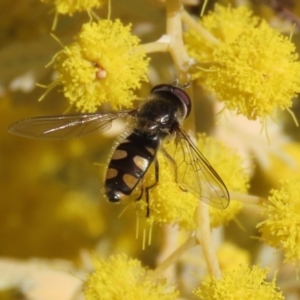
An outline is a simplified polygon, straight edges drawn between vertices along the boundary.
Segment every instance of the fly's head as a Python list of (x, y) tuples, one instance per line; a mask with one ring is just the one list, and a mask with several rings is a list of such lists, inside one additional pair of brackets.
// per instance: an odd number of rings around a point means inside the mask
[(168, 84), (159, 84), (161, 85), (156, 85), (151, 91), (151, 95), (164, 98), (173, 103), (177, 108), (180, 112), (180, 118), (183, 119), (187, 118), (190, 113), (191, 109), (191, 102), (190, 98), (186, 92), (181, 88), (179, 86)]
[(156, 134), (160, 132), (163, 136), (172, 133), (173, 129), (177, 127), (180, 122), (187, 117), (191, 109), (191, 102), (189, 96), (180, 88), (176, 86), (165, 84), (158, 85), (153, 88), (150, 95), (149, 101), (144, 104), (139, 110), (137, 114), (137, 128), (141, 131)]

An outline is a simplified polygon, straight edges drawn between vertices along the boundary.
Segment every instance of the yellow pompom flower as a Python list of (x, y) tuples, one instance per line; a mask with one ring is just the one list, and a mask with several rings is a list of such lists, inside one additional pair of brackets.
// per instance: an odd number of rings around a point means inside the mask
[(299, 228), (300, 224), (300, 177), (296, 178), (283, 180), (280, 183), (282, 188), (271, 190), (268, 201), (263, 204), (263, 209), (262, 213), (267, 219), (259, 224), (258, 223), (258, 228), (262, 236), (262, 239), (269, 245), (282, 250), (285, 256), (285, 261), (298, 263), (300, 259), (300, 232)]
[(284, 298), (282, 294), (276, 286), (275, 283), (275, 278), (270, 282), (266, 281), (267, 269), (262, 269), (257, 266), (253, 266), (250, 268), (246, 266), (242, 266), (238, 269), (228, 271), (224, 271), (222, 279), (217, 279), (213, 277), (204, 280), (199, 288), (194, 291), (194, 294), (201, 300), (256, 300), (260, 299), (267, 300), (283, 300)]
[(131, 35), (130, 31), (131, 25), (123, 26), (120, 21), (100, 20), (102, 21), (84, 24), (80, 32), (75, 38), (76, 42), (63, 48), (54, 58), (54, 67), (58, 74), (55, 83), (61, 85), (65, 96), (77, 109), (83, 112), (92, 112), (96, 111), (98, 107), (104, 103), (109, 102), (113, 109), (118, 109), (122, 106), (129, 107), (134, 99), (133, 89), (139, 88), (141, 80), (146, 80), (146, 76), (148, 61), (144, 53), (137, 49), (139, 39), (135, 36)]
[(295, 47), (288, 38), (283, 36), (270, 27), (263, 21), (258, 27), (243, 32), (233, 43), (221, 45), (214, 53), (214, 61), (210, 70), (206, 75), (205, 79), (205, 83), (208, 88), (215, 92), (220, 99), (224, 101), (227, 108), (234, 110), (250, 119), (254, 120), (258, 118), (263, 119), (277, 110), (283, 110), (292, 106), (292, 98), (300, 92), (300, 63), (298, 60), (298, 56), (295, 52)]
[[(226, 7), (216, 4), (214, 10), (202, 18), (199, 22), (201, 26), (209, 32), (217, 39), (218, 43), (213, 42), (202, 36), (193, 29), (189, 29), (184, 35), (186, 47), (189, 55), (199, 62), (208, 62), (213, 60), (213, 54), (217, 46), (224, 43), (227, 44), (233, 42), (243, 31), (249, 28), (253, 28), (258, 22), (258, 18), (253, 16), (251, 11), (247, 7), (243, 6), (237, 7), (239, 8)], [(196, 72), (198, 73), (193, 74), (195, 79), (196, 78), (203, 74)]]
[[(229, 8), (220, 10), (226, 12), (225, 24), (231, 34), (226, 35), (217, 43), (211, 44), (208, 55), (196, 53), (205, 52), (207, 47), (202, 48), (202, 43), (197, 44), (197, 40), (191, 34), (187, 36), (187, 42), (190, 55), (196, 59), (205, 68), (199, 68), (195, 71), (194, 78), (201, 78), (200, 83), (216, 94), (219, 99), (225, 102), (226, 107), (253, 120), (258, 118), (262, 120), (278, 110), (288, 109), (292, 104), (291, 100), (300, 92), (300, 63), (293, 44), (290, 40), (273, 29), (263, 19), (257, 26), (257, 19), (252, 17), (249, 12)], [(215, 21), (215, 28), (211, 26), (207, 29), (218, 38), (224, 32), (221, 16), (219, 7), (211, 21)], [(230, 13), (232, 17), (231, 27), (226, 23), (230, 21)], [(237, 21), (244, 16), (246, 16), (245, 20)], [(217, 32), (219, 28), (221, 31), (218, 35)], [(241, 30), (238, 32), (238, 25)]]
[(67, 14), (71, 15), (76, 12), (87, 11), (88, 11), (94, 8), (98, 8), (102, 6), (107, 1), (105, 0), (78, 0), (74, 1), (66, 0), (41, 0), (41, 2), (52, 4), (54, 5), (57, 12), (57, 13), (62, 14)]
[(150, 278), (151, 272), (144, 268), (138, 260), (129, 258), (125, 255), (119, 255), (115, 256), (111, 256), (108, 260), (100, 259), (95, 262), (95, 271), (87, 277), (87, 281), (85, 282), (84, 293), (86, 300), (117, 300), (121, 299), (132, 300), (158, 300), (176, 300), (179, 292), (171, 285), (167, 284), (166, 280), (161, 279), (153, 280)]

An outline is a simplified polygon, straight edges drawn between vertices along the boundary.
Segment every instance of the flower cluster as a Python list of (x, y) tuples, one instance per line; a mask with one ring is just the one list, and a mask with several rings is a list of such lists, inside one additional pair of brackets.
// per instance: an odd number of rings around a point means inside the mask
[(285, 260), (291, 262), (299, 262), (300, 258), (300, 246), (299, 242), (300, 238), (299, 224), (300, 224), (299, 218), (300, 206), (300, 178), (294, 178), (292, 179), (288, 179), (281, 181), (281, 188), (277, 190), (271, 190), (268, 201), (263, 204), (263, 209), (262, 213), (266, 220), (259, 224), (258, 227), (264, 241), (268, 244), (283, 251), (285, 256)]
[[(202, 36), (196, 31), (191, 28), (185, 34), (186, 47), (190, 55), (199, 62), (213, 61), (214, 52), (220, 44), (229, 44), (236, 40), (237, 37), (245, 30), (255, 27), (258, 22), (258, 18), (253, 16), (251, 11), (244, 6), (236, 7), (238, 8), (224, 7), (220, 5), (215, 5), (215, 9), (203, 17), (199, 23), (205, 29), (213, 35), (217, 39), (217, 43)], [(199, 72), (193, 75), (196, 79), (203, 74)]]
[(140, 88), (140, 80), (146, 80), (146, 76), (148, 61), (144, 54), (137, 47), (140, 39), (130, 34), (130, 25), (124, 27), (120, 21), (101, 20), (97, 24), (96, 22), (84, 24), (80, 32), (75, 38), (76, 42), (63, 48), (54, 58), (54, 67), (58, 74), (56, 80), (56, 84), (61, 85), (65, 96), (77, 109), (83, 112), (93, 112), (103, 103), (109, 102), (112, 108), (116, 109), (122, 106), (129, 107), (134, 99), (133, 89)]
[(52, 4), (55, 6), (56, 11), (60, 14), (67, 14), (71, 15), (76, 12), (87, 11), (94, 8), (98, 8), (102, 6), (107, 1), (105, 0), (81, 0), (77, 1), (61, 0), (41, 0), (42, 2)]
[(201, 300), (225, 300), (229, 299), (238, 300), (243, 299), (254, 300), (258, 299), (271, 300), (284, 300), (282, 294), (275, 285), (275, 278), (270, 282), (265, 281), (268, 270), (256, 266), (250, 267), (242, 266), (238, 269), (225, 271), (221, 280), (212, 277), (204, 280), (199, 288), (195, 290), (194, 294)]
[(199, 82), (215, 93), (225, 104), (227, 108), (234, 110), (250, 119), (264, 119), (278, 110), (282, 110), (290, 108), (292, 104), (291, 100), (300, 92), (300, 79), (298, 75), (300, 71), (300, 63), (293, 43), (288, 39), (273, 29), (264, 21), (251, 16), (251, 12), (244, 7), (235, 9), (229, 7), (225, 8), (217, 6), (215, 11), (201, 20), (201, 25), (217, 38), (218, 43), (213, 43), (200, 37), (192, 30), (186, 34), (186, 42), (188, 51), (198, 62), (200, 67), (194, 72), (194, 77), (199, 78)]
[(138, 300), (146, 299), (151, 300), (161, 299), (162, 300), (174, 300), (178, 295), (178, 291), (173, 286), (168, 284), (164, 279), (152, 280), (151, 277), (151, 272), (141, 266), (141, 262), (135, 259), (131, 259), (125, 255), (118, 255), (116, 256), (112, 256), (108, 259), (98, 259), (95, 264), (95, 271), (89, 275), (85, 284), (84, 293), (87, 300), (115, 300), (119, 299)]

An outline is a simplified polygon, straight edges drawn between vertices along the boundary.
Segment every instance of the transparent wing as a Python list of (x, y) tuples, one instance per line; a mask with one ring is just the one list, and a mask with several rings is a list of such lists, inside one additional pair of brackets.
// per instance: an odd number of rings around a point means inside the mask
[(193, 194), (198, 198), (212, 206), (224, 209), (229, 205), (230, 197), (229, 193), (224, 183), (218, 174), (203, 155), (194, 144), (187, 134), (180, 128), (178, 128), (175, 144), (175, 148), (166, 150), (166, 148), (163, 148), (163, 152), (174, 172), (175, 180), (183, 190), (187, 191)]
[(40, 139), (67, 139), (87, 135), (96, 131), (102, 132), (108, 130), (111, 126), (113, 120), (124, 117), (134, 113), (132, 109), (123, 111), (105, 114), (96, 113), (86, 114), (61, 115), (53, 116), (49, 116), (35, 117), (21, 120), (11, 125), (8, 129), (10, 133), (24, 137)]

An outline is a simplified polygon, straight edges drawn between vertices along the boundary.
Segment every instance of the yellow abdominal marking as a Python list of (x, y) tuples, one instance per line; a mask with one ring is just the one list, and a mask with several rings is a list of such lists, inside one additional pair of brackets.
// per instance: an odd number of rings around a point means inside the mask
[(118, 148), (114, 153), (112, 157), (112, 160), (115, 160), (122, 159), (126, 157), (127, 157), (127, 151), (122, 150), (118, 150)]
[(118, 171), (116, 169), (110, 168), (107, 170), (106, 179), (109, 179), (114, 178), (118, 175)]
[(135, 177), (129, 174), (125, 174), (123, 177), (123, 180), (128, 187), (132, 189), (134, 188), (138, 181), (138, 178)]
[(146, 170), (149, 164), (149, 161), (146, 159), (140, 156), (135, 156), (133, 159), (134, 162), (137, 167), (140, 167), (138, 168), (144, 171)]
[(146, 148), (153, 156), (155, 154), (155, 150), (152, 148), (146, 147)]

